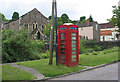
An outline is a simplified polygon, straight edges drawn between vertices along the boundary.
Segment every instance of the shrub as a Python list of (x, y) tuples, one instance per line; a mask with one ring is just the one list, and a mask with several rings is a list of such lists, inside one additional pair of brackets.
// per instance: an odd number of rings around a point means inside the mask
[(86, 41), (81, 39), (79, 41), (79, 54), (82, 54), (86, 52), (85, 45), (84, 41)]
[(34, 46), (34, 47), (38, 52), (42, 52), (44, 49), (45, 44), (42, 42), (38, 40), (32, 40), (32, 42)]
[(38, 43), (33, 43), (33, 42), (29, 37), (28, 32), (25, 30), (14, 31), (10, 30), (3, 30), (2, 33), (2, 63), (8, 63), (13, 62), (24, 61), (38, 59), (38, 57), (36, 53), (37, 53), (40, 48), (40, 52), (42, 47), (43, 49), (44, 44), (42, 43), (36, 42)]
[(95, 45), (94, 47), (93, 45), (93, 49), (96, 51), (99, 51), (103, 49), (99, 46), (97, 45)]
[(97, 55), (98, 53), (94, 51), (92, 53), (93, 55)]
[(86, 53), (85, 55), (90, 55), (90, 53)]
[(104, 54), (107, 54), (107, 52), (104, 52)]

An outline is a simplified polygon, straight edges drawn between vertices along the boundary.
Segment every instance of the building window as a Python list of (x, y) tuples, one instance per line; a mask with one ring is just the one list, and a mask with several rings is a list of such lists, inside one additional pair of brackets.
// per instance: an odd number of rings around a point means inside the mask
[(44, 28), (43, 24), (42, 27), (43, 28)]
[(40, 38), (40, 32), (38, 30), (37, 37), (38, 41)]
[(98, 24), (96, 24), (96, 30), (98, 30)]
[(80, 29), (83, 30), (83, 27)]
[(27, 24), (25, 24), (25, 28), (28, 29), (29, 29), (29, 25)]
[(37, 25), (36, 23), (36, 27), (37, 29)]
[(34, 23), (33, 25), (33, 31), (34, 29)]

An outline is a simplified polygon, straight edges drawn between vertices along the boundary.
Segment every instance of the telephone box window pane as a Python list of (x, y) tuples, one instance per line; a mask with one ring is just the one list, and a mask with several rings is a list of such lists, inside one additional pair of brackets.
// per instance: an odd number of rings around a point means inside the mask
[(76, 62), (76, 59), (72, 59), (72, 62)]
[(78, 50), (76, 48), (72, 48), (72, 50)]
[(71, 33), (72, 36), (76, 36), (78, 34), (76, 33)]
[(76, 37), (72, 37), (72, 40), (76, 40)]
[(65, 41), (63, 40), (61, 40), (61, 43), (65, 43)]
[(65, 58), (65, 56), (63, 55), (61, 55), (61, 58)]
[(65, 52), (61, 52), (61, 54), (65, 54)]
[(62, 36), (63, 36), (66, 34), (64, 33), (59, 34)]
[(61, 37), (61, 39), (65, 39), (65, 37)]
[(65, 49), (66, 48), (61, 48), (61, 51), (64, 51)]
[(72, 44), (72, 47), (76, 47), (76, 44)]
[(72, 43), (76, 43), (76, 41), (72, 41)]
[(61, 59), (61, 62), (65, 62), (65, 60), (63, 59)]
[(72, 54), (76, 54), (76, 52), (72, 52)]
[(72, 58), (76, 58), (76, 55), (72, 55)]
[(68, 29), (65, 27), (63, 28), (58, 28), (61, 30)]
[(63, 44), (61, 44), (61, 47), (65, 47), (65, 45)]

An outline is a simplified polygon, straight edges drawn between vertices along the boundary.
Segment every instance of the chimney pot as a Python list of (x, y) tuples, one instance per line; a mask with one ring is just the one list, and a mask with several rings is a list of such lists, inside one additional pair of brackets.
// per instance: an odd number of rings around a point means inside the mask
[(87, 19), (87, 23), (88, 27), (90, 23), (89, 20), (90, 19)]

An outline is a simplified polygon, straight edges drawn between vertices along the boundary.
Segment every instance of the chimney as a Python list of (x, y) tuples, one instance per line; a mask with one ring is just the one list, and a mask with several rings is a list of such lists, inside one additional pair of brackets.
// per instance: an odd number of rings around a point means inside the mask
[(87, 26), (89, 26), (90, 22), (89, 23), (89, 19), (87, 19)]

